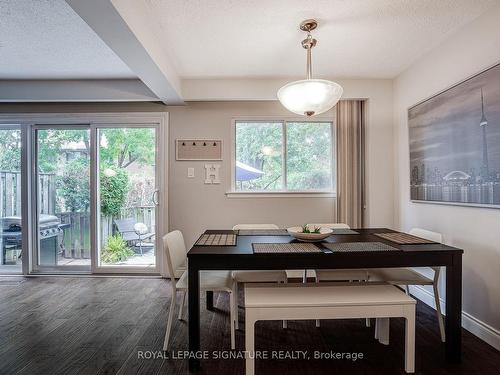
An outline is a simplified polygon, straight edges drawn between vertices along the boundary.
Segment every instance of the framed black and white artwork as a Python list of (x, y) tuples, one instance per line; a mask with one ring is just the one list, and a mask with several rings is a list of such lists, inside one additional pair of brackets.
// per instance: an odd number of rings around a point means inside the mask
[(408, 111), (410, 166), (410, 196), (412, 201), (416, 201), (500, 208), (500, 63), (412, 107)]

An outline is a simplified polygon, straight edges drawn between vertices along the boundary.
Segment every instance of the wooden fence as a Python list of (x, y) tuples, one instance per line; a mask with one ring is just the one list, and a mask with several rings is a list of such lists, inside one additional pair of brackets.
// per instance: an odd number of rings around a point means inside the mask
[(151, 206), (144, 206), (128, 207), (122, 208), (119, 216), (115, 217), (102, 217), (101, 219), (100, 232), (101, 246), (105, 246), (108, 237), (114, 233), (115, 233), (115, 229), (113, 225), (114, 220), (128, 218), (133, 218), (135, 221), (143, 223), (148, 227), (149, 231), (155, 232), (155, 206)]
[[(13, 216), (21, 216), (21, 172), (0, 171), (0, 217)], [(40, 173), (39, 176), (40, 185), (39, 194), (40, 194), (39, 205), (40, 213), (45, 214), (54, 214), (56, 201), (55, 174)]]
[[(55, 213), (61, 220), (61, 224), (70, 224), (64, 231), (64, 244), (65, 252), (64, 256), (67, 258), (90, 258), (91, 241), (90, 238), (90, 212), (68, 212), (64, 213)], [(115, 217), (101, 217), (100, 226), (100, 241), (101, 249), (106, 245), (108, 237), (115, 233), (114, 220), (128, 218), (133, 218), (138, 222), (145, 223), (150, 231), (155, 231), (155, 206), (139, 206), (135, 207), (127, 207), (122, 209), (120, 215)]]
[[(60, 219), (62, 224), (69, 224), (64, 230), (63, 242), (65, 250), (64, 256), (68, 258), (90, 258), (91, 241), (90, 238), (90, 212), (56, 212), (56, 197), (55, 174), (39, 173), (39, 199), (38, 204), (40, 213), (54, 215)], [(21, 176), (20, 172), (0, 171), (0, 217), (13, 216), (21, 216)], [(134, 207), (126, 207), (122, 209), (118, 217), (102, 217), (100, 225), (100, 238), (101, 246), (105, 246), (108, 237), (113, 234), (115, 229), (113, 225), (114, 220), (125, 218), (132, 218), (147, 225), (150, 231), (155, 231), (155, 206), (138, 206)]]

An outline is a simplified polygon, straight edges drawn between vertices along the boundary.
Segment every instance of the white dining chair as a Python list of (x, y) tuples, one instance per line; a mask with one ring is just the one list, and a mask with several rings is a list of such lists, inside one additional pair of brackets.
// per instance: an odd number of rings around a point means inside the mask
[(350, 226), (344, 223), (311, 223), (306, 225), (310, 228), (312, 228), (323, 227), (333, 229), (350, 229)]
[(273, 224), (235, 224), (232, 229), (235, 230), (260, 230), (258, 229), (265, 230), (278, 230), (279, 228), (277, 225)]
[[(439, 328), (442, 342), (446, 341), (443, 314), (442, 316), (438, 285), (440, 273), (440, 267), (431, 267), (433, 271), (433, 277), (428, 277), (410, 268), (392, 268), (370, 269), (369, 272), (369, 281), (383, 281), (395, 285), (404, 286), (407, 294), (409, 294), (409, 285), (428, 285), (433, 287), (436, 310)], [(443, 241), (442, 234), (419, 228), (414, 228), (409, 231), (409, 234), (438, 243), (442, 243)]]
[[(175, 278), (175, 273), (181, 265), (186, 263), (187, 258), (187, 254), (183, 236), (180, 231), (176, 230), (167, 234), (163, 237), (163, 241), (166, 264), (172, 290), (171, 301), (168, 315), (166, 331), (164, 341), (163, 350), (167, 350), (168, 348), (177, 296), (177, 292), (182, 292), (182, 297), (179, 309), (178, 319), (181, 321), (187, 298), (186, 297), (188, 289), (188, 275), (186, 270), (177, 281)], [(235, 300), (235, 284), (230, 271), (200, 271), (200, 291), (227, 292), (230, 298), (230, 321), (231, 349), (235, 349), (235, 313), (236, 309)]]
[[(363, 269), (331, 269), (321, 270), (317, 269), (319, 270), (315, 270), (315, 282), (326, 281), (368, 281), (368, 274), (367, 270)], [(311, 228), (324, 227), (332, 229), (350, 229), (349, 225), (342, 223), (329, 223), (327, 224), (308, 224), (308, 227)]]
[[(302, 271), (298, 270), (287, 270), (287, 274), (288, 278), (297, 278), (302, 277), (303, 282), (305, 283), (309, 277), (317, 278), (314, 270), (306, 270)], [(333, 229), (351, 229), (347, 224), (339, 223), (311, 223), (307, 224), (308, 228), (314, 229), (315, 228), (319, 228), (323, 227)]]
[[(369, 276), (367, 270), (363, 269), (327, 269), (323, 270), (317, 269), (315, 271), (315, 282), (318, 283), (324, 281), (332, 282), (337, 281), (346, 281), (350, 282), (361, 281), (368, 281)], [(313, 223), (307, 224), (310, 229), (325, 227), (332, 229), (350, 229), (350, 226), (344, 223)], [(366, 318), (366, 325), (370, 327), (370, 320)], [(321, 325), (318, 319), (316, 323), (317, 328)]]
[[(238, 297), (239, 283), (261, 283), (266, 282), (287, 283), (287, 275), (285, 271), (277, 270), (244, 270), (240, 271), (233, 271), (232, 276), (236, 283), (235, 289)], [(272, 230), (279, 229), (278, 225), (272, 224), (238, 224), (233, 226), (232, 230)], [(239, 329), (238, 311), (236, 311), (236, 329)], [(287, 327), (286, 321), (283, 321), (283, 328)]]

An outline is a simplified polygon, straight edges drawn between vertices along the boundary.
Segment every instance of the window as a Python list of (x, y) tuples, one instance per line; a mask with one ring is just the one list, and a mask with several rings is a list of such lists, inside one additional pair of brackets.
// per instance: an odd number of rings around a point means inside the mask
[(235, 155), (233, 175), (234, 192), (334, 192), (335, 163), (333, 161), (334, 132), (332, 122), (318, 121), (243, 121), (237, 120), (235, 124)]

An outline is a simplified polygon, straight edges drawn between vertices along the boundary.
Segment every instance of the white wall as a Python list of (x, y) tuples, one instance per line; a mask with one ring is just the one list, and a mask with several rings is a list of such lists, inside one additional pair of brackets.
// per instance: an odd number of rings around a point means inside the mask
[[(497, 6), (461, 30), (441, 45), (423, 57), (394, 80), (395, 167), (395, 223), (401, 230), (407, 230), (413, 227), (421, 227), (443, 233), (446, 243), (464, 249), (463, 266), (463, 308), (465, 315), (464, 326), (480, 334), (489, 336), (491, 343), (500, 344), (500, 302), (500, 209), (494, 209), (411, 203), (409, 199), (409, 163), (407, 109), (413, 105), (488, 67), (500, 62), (500, 6)], [(481, 322), (471, 323), (475, 318)]]

